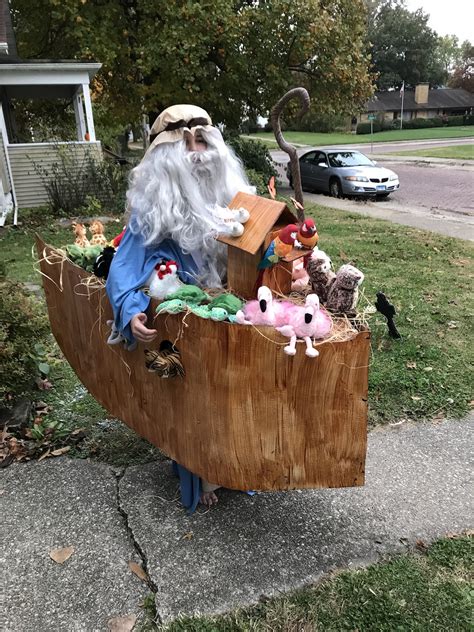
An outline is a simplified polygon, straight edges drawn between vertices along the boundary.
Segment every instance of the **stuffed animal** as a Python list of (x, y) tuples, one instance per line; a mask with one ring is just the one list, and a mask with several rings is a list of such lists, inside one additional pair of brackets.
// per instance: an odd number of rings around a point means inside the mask
[(89, 229), (92, 235), (90, 242), (92, 245), (96, 245), (107, 246), (108, 244), (107, 240), (104, 234), (104, 227), (103, 223), (98, 220), (94, 220), (90, 225)]
[(305, 248), (310, 249), (315, 248), (318, 242), (319, 238), (314, 220), (308, 217), (300, 226), (298, 230), (297, 240), (298, 244)]
[(233, 237), (238, 237), (242, 235), (244, 231), (244, 227), (243, 224), (247, 222), (251, 213), (242, 207), (237, 209), (231, 209), (227, 207), (223, 207), (216, 205), (212, 210), (212, 215), (218, 220), (222, 221), (226, 227), (222, 232)]
[(162, 302), (157, 306), (156, 311), (157, 314), (161, 314), (165, 313), (172, 314), (176, 314), (187, 310), (187, 306), (185, 302), (181, 300), (177, 299), (167, 300)]
[(178, 377), (185, 377), (185, 372), (180, 353), (173, 345), (170, 341), (163, 340), (158, 351), (145, 349), (145, 364), (149, 372), (156, 372), (161, 378)]
[(306, 264), (306, 268), (309, 278), (309, 282), (314, 293), (317, 294), (322, 303), (326, 303), (328, 295), (328, 292), (336, 277), (335, 273), (331, 269), (331, 261), (328, 255), (323, 251), (316, 248), (313, 251)]
[(221, 308), (225, 310), (230, 315), (236, 315), (238, 311), (242, 309), (243, 303), (241, 299), (234, 295), (230, 293), (224, 293), (218, 296), (217, 296), (210, 301), (209, 306), (211, 308)]
[(293, 249), (298, 231), (298, 227), (294, 224), (289, 224), (280, 230), (278, 234), (269, 245), (263, 257), (258, 266), (259, 271), (271, 267), (277, 263), (281, 259), (290, 253)]
[(121, 233), (111, 240), (110, 245), (117, 249), (121, 242), (123, 238), (125, 233), (126, 228), (125, 226), (121, 232)]
[(306, 298), (305, 306), (293, 305), (287, 312), (287, 323), (282, 326), (276, 327), (276, 330), (286, 337), (290, 338), (290, 344), (284, 347), (284, 352), (288, 355), (292, 356), (296, 354), (296, 343), (298, 338), (304, 339), (306, 346), (306, 355), (313, 358), (320, 354), (313, 346), (312, 338), (324, 338), (331, 331), (332, 325), (332, 321), (329, 315), (325, 311), (321, 310), (317, 294), (309, 294)]
[(209, 295), (205, 293), (202, 289), (195, 285), (187, 284), (181, 286), (178, 290), (168, 295), (167, 298), (169, 300), (177, 299), (184, 302), (186, 304), (193, 305), (197, 305), (201, 304), (210, 300)]
[(101, 278), (107, 279), (111, 264), (116, 251), (114, 247), (110, 246), (106, 246), (99, 255), (96, 259), (93, 267), (93, 271), (96, 277)]
[(253, 300), (246, 303), (243, 308), (236, 313), (236, 321), (238, 324), (255, 325), (265, 325), (274, 326), (276, 318), (275, 304), (271, 290), (266, 286), (262, 286), (258, 289), (257, 300)]
[(363, 273), (352, 265), (344, 264), (337, 272), (336, 277), (329, 290), (326, 307), (334, 312), (353, 316), (355, 312), (359, 294), (359, 285), (363, 282), (364, 278)]
[(87, 229), (82, 223), (78, 223), (74, 222), (72, 225), (76, 238), (75, 240), (75, 244), (81, 247), (86, 247), (90, 245), (90, 244), (87, 238)]
[(178, 290), (184, 285), (180, 280), (177, 274), (177, 265), (175, 261), (169, 260), (159, 262), (155, 267), (148, 281), (150, 296), (162, 300)]

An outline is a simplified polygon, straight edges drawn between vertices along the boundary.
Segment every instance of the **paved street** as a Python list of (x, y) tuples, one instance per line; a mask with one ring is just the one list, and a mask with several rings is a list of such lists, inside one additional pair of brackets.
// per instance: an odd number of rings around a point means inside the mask
[(407, 207), (411, 206), (424, 207), (428, 209), (442, 213), (452, 213), (460, 215), (474, 215), (474, 166), (450, 166), (427, 163), (403, 164), (380, 159), (377, 164), (394, 170), (399, 176), (401, 185), (400, 190), (392, 196), (394, 201)]
[[(380, 154), (382, 149), (378, 146), (376, 159), (378, 164), (394, 170), (400, 177), (401, 189), (387, 199), (382, 201), (344, 199), (340, 200), (332, 198), (327, 195), (306, 193), (305, 198), (321, 205), (364, 214), (462, 239), (474, 240), (474, 165), (454, 161), (436, 162), (427, 158), (421, 158), (416, 162), (405, 161), (402, 157), (392, 157)], [(280, 151), (271, 151), (272, 156), (276, 163), (281, 182), (287, 183), (284, 166), (288, 161), (288, 156)], [(410, 143), (411, 149), (419, 148), (420, 143)], [(360, 146), (361, 151), (369, 155), (368, 147)], [(284, 195), (289, 194), (291, 190), (282, 188), (280, 192)], [(457, 143), (460, 139), (451, 139)], [(470, 143), (473, 139), (464, 139)], [(302, 153), (307, 150), (297, 150)]]

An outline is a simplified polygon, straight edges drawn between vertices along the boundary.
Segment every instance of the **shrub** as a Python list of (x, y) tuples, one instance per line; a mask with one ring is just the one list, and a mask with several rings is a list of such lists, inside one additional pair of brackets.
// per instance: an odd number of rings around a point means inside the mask
[(256, 194), (263, 196), (268, 193), (267, 183), (268, 185), (268, 179), (266, 179), (264, 175), (258, 172), (253, 169), (246, 169), (246, 174), (249, 180), (250, 184), (256, 187)]
[(93, 152), (87, 151), (82, 155), (77, 153), (74, 146), (68, 145), (57, 146), (58, 160), (48, 167), (35, 163), (35, 169), (40, 176), (47, 192), (49, 202), (54, 215), (64, 214), (69, 215), (75, 215), (79, 209), (87, 203), (87, 197), (93, 195), (111, 212), (123, 212), (125, 205), (125, 195), (128, 179), (127, 179), (129, 167), (121, 166), (114, 162), (105, 159), (101, 160), (94, 156)]
[(447, 125), (448, 127), (453, 126), (463, 126), (465, 117), (463, 115), (459, 115), (457, 116), (451, 116), (447, 117)]
[(49, 330), (49, 324), (46, 316), (42, 308), (38, 306), (38, 300), (33, 298), (20, 284), (0, 277), (0, 355), (1, 359), (0, 368), (0, 404), (7, 404), (29, 391), (38, 375), (38, 354), (35, 350), (41, 340), (45, 338)]
[(398, 119), (394, 119), (392, 120), (383, 121), (382, 124), (382, 130), (385, 131), (398, 130), (400, 127), (400, 120)]
[(464, 115), (463, 119), (463, 125), (474, 125), (474, 114), (470, 114), (472, 115)]
[(292, 131), (318, 132), (323, 133), (328, 133), (333, 131), (337, 128), (346, 129), (350, 128), (350, 117), (337, 114), (327, 114), (323, 115), (319, 113), (309, 112), (301, 118), (297, 116), (288, 117), (285, 119), (286, 125), (286, 129)]
[(267, 182), (272, 175), (277, 175), (267, 147), (261, 142), (250, 139), (243, 139), (237, 136), (235, 136), (227, 139), (228, 144), (232, 147), (238, 156), (242, 161), (246, 170), (253, 170), (261, 175)]
[(415, 129), (430, 128), (437, 127), (440, 119), (436, 118), (417, 118), (409, 120), (403, 121), (403, 129)]
[[(370, 121), (365, 123), (359, 123), (357, 126), (356, 130), (356, 134), (370, 134), (371, 132), (371, 125)], [(373, 121), (372, 126), (373, 124), (373, 131), (374, 133), (382, 131), (381, 130), (381, 126), (380, 122), (376, 121)]]

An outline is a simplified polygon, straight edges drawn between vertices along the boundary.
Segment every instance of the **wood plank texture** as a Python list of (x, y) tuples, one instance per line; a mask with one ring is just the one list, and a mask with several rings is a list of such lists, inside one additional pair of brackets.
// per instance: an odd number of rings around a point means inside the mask
[(277, 222), (283, 225), (297, 222), (296, 218), (288, 208), (285, 203), (241, 192), (239, 192), (229, 204), (229, 208), (237, 209), (235, 208), (243, 207), (249, 211), (250, 217), (245, 226), (244, 234), (240, 237), (219, 236), (219, 241), (235, 248), (242, 250), (251, 254), (256, 254), (261, 247), (267, 235), (274, 227)]
[(81, 281), (89, 275), (68, 261), (54, 263), (54, 251), (38, 239), (38, 253), (48, 253), (49, 263), (42, 261), (43, 280), (52, 330), (65, 356), (87, 389), (109, 411), (170, 456), (210, 482), (236, 489), (277, 490), (304, 488), (357, 486), (363, 484), (366, 449), (368, 369), (370, 344), (370, 332), (361, 332), (348, 342), (320, 344), (318, 359), (308, 359), (304, 353), (304, 345), (299, 344), (295, 358), (284, 355), (282, 347), (286, 340), (271, 328), (256, 328), (215, 322), (188, 315), (183, 328), (183, 315), (157, 317), (152, 321), (160, 336), (150, 347), (157, 348), (163, 339), (177, 342), (186, 372), (185, 378), (163, 379), (146, 370), (142, 344), (134, 353), (106, 344), (111, 309), (104, 290), (92, 290), (89, 297)]

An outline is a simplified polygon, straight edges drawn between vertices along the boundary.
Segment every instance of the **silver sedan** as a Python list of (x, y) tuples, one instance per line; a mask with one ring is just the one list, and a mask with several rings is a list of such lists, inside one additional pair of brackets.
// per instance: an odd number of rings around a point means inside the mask
[[(340, 149), (312, 149), (299, 158), (303, 190), (320, 191), (328, 193), (334, 197), (349, 196), (370, 196), (380, 198), (386, 198), (390, 193), (399, 189), (399, 180), (397, 174), (386, 168), (378, 167), (376, 163), (360, 152), (346, 148)], [(286, 172), (291, 186), (292, 186), (292, 176), (289, 164)]]

